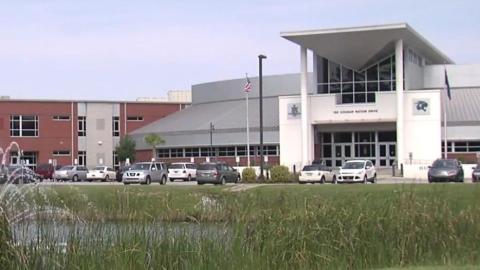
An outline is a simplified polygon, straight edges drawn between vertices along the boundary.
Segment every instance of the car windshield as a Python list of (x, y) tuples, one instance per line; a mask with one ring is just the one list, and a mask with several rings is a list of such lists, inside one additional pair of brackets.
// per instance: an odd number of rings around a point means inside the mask
[(73, 166), (65, 166), (60, 169), (61, 170), (65, 170), (66, 171), (73, 170)]
[(139, 163), (132, 165), (130, 169), (131, 170), (149, 170), (150, 168), (150, 164), (148, 163)]
[(172, 164), (168, 167), (171, 169), (183, 169), (183, 164)]
[(304, 166), (303, 170), (301, 171), (318, 171), (319, 169), (319, 167), (318, 166), (314, 166), (310, 165), (308, 166)]
[(346, 162), (342, 168), (343, 169), (363, 169), (364, 165), (364, 162)]
[(455, 160), (437, 160), (433, 163), (432, 167), (437, 168), (456, 167), (456, 163)]
[(200, 164), (198, 168), (198, 170), (214, 170), (216, 169), (216, 165), (214, 164)]
[(103, 171), (105, 167), (99, 166), (97, 167), (95, 167), (94, 170), (101, 171)]

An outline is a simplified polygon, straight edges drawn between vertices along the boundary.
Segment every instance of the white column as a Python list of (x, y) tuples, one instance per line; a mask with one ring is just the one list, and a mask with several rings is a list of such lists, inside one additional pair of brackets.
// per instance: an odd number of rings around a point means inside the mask
[(302, 167), (309, 163), (309, 152), (310, 154), (309, 145), (309, 136), (310, 138), (309, 132), (310, 132), (308, 120), (309, 111), (308, 108), (308, 99), (307, 92), (308, 76), (307, 53), (307, 48), (301, 46), (301, 79), (300, 77), (301, 85), (301, 121), (302, 143)]
[(404, 97), (403, 64), (403, 40), (397, 40), (395, 46), (395, 66), (396, 88), (396, 95), (397, 119), (396, 125), (397, 141), (397, 145), (396, 143), (397, 151), (397, 158), (398, 166), (404, 162)]

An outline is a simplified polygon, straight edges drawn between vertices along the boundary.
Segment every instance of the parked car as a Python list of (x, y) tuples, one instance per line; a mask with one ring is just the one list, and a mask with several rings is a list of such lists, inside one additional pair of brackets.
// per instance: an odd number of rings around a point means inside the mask
[(361, 182), (366, 184), (367, 182), (376, 183), (377, 173), (376, 175), (376, 170), (373, 164), (370, 160), (351, 160), (346, 162), (340, 169), (337, 176), (333, 183), (343, 183), (347, 182), (352, 183), (357, 182)]
[(125, 166), (124, 166), (120, 168), (116, 171), (116, 180), (117, 182), (121, 182), (123, 177), (123, 174), (130, 169), (131, 165), (127, 165)]
[(19, 184), (25, 184), (39, 182), (40, 180), (40, 175), (36, 174), (33, 170), (26, 166), (18, 164), (10, 164), (12, 165), (4, 166), (1, 171), (0, 183)]
[(107, 182), (111, 180), (109, 179), (116, 179), (116, 173), (114, 169), (108, 166), (98, 166), (91, 170), (87, 173), (87, 180), (90, 181), (100, 180), (103, 182)]
[(433, 163), (429, 168), (428, 173), (428, 182), (430, 183), (439, 181), (443, 181), (450, 182), (448, 181), (463, 182), (464, 180), (464, 172), (460, 162), (456, 159), (436, 159)]
[(480, 164), (477, 165), (477, 166), (473, 168), (472, 175), (472, 182), (479, 182), (480, 180)]
[(149, 184), (152, 182), (158, 182), (162, 185), (166, 184), (168, 176), (168, 172), (167, 168), (165, 164), (160, 162), (139, 162), (141, 163), (136, 163), (131, 166), (130, 169), (123, 174), (122, 180), (125, 185), (132, 183)]
[(235, 169), (223, 162), (213, 162), (209, 163), (204, 163), (200, 164), (197, 168), (197, 184), (202, 185), (206, 183), (220, 184), (223, 185), (228, 182), (236, 183), (240, 180), (240, 176), (239, 172)]
[(191, 181), (192, 179), (196, 179), (197, 171), (196, 165), (192, 163), (183, 163), (179, 162), (181, 163), (172, 163), (168, 168), (168, 176), (169, 180), (173, 182), (174, 180), (179, 179), (183, 180), (184, 181)]
[(41, 176), (41, 180), (46, 179), (53, 179), (53, 175), (55, 171), (61, 168), (61, 166), (59, 165), (54, 166), (53, 164), (41, 164), (36, 168), (35, 173), (36, 173)]
[(87, 175), (88, 171), (86, 167), (84, 166), (74, 165), (70, 165), (68, 166), (64, 166), (57, 170), (55, 170), (53, 177), (55, 181), (66, 181), (71, 180), (74, 182), (85, 180), (87, 179)]
[(304, 167), (300, 173), (299, 179), (299, 183), (301, 184), (308, 183), (320, 183), (331, 182), (333, 183), (335, 178), (336, 178), (335, 174), (332, 170), (332, 169), (324, 165), (312, 164), (314, 165), (310, 165), (304, 166)]

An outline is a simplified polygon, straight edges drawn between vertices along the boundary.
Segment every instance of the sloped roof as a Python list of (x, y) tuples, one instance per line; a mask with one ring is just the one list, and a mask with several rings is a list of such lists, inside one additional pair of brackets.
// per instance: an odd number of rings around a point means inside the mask
[[(468, 125), (469, 123), (478, 125), (480, 122), (480, 88), (455, 88), (451, 90), (451, 100), (447, 100), (447, 118), (448, 124), (461, 125)], [(442, 91), (443, 95), (446, 96), (445, 91)]]

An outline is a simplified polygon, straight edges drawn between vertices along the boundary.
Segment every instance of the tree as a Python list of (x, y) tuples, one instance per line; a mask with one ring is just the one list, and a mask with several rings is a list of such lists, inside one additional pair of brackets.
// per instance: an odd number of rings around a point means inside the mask
[(152, 158), (156, 158), (155, 157), (156, 148), (158, 145), (165, 144), (165, 140), (159, 135), (154, 133), (150, 133), (144, 137), (145, 142), (152, 147)]
[(118, 158), (120, 162), (124, 162), (128, 159), (129, 159), (131, 163), (133, 163), (135, 159), (135, 153), (136, 143), (128, 134), (120, 139), (119, 143), (115, 148)]

